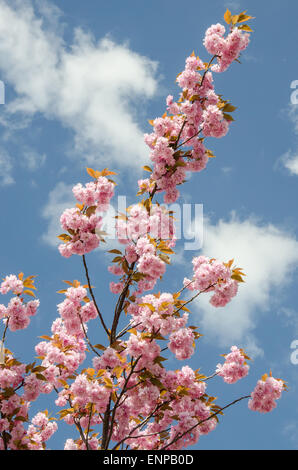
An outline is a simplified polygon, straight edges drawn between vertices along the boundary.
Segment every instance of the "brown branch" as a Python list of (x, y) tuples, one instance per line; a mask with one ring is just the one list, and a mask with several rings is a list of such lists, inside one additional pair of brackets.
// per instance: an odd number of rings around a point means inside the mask
[(86, 262), (85, 255), (82, 255), (83, 262), (85, 270), (85, 272), (87, 280), (90, 293), (96, 309), (100, 320), (102, 325), (106, 332), (109, 337), (110, 335), (110, 334), (106, 326), (101, 313), (95, 299), (92, 288), (89, 276), (89, 274)]
[(189, 141), (200, 134), (202, 130), (201, 128), (199, 131), (187, 139), (178, 146), (177, 149), (183, 146)]
[(111, 399), (111, 394), (109, 400), (103, 419), (103, 427), (102, 434), (101, 449), (104, 450), (106, 449), (106, 442), (110, 431), (109, 426), (110, 413)]
[(215, 58), (220, 57), (218, 54), (215, 54), (210, 60), (203, 74), (201, 82), (199, 86), (200, 87), (202, 86), (206, 75), (209, 70), (210, 66)]
[(80, 314), (78, 312), (78, 314), (81, 324), (84, 334), (84, 335), (89, 346), (98, 357), (102, 357), (101, 356), (96, 350), (92, 344), (89, 339), (85, 328), (84, 323)]
[(247, 395), (249, 396), (244, 396), (235, 400), (227, 405), (221, 408), (216, 412), (212, 414), (207, 418), (203, 419), (193, 426), (186, 431), (180, 434), (178, 433), (172, 441), (171, 441), (163, 447), (158, 450), (164, 450), (176, 442), (188, 433), (190, 432), (198, 426), (211, 419), (222, 412), (224, 410), (235, 404), (241, 400), (251, 398), (251, 395)]
[(213, 284), (207, 287), (207, 288), (200, 291), (196, 294), (190, 299), (184, 303), (176, 310), (172, 313), (174, 314), (178, 312), (182, 309), (187, 305), (190, 303), (202, 293), (203, 293), (209, 289), (213, 287), (217, 284), (217, 282)]
[(88, 444), (89, 438), (90, 426), (91, 420), (93, 409), (93, 403), (91, 403), (91, 406), (89, 416), (87, 429), (86, 436), (86, 444), (87, 450), (89, 450), (89, 446)]
[(171, 401), (170, 399), (169, 401), (163, 402), (157, 405), (153, 411), (140, 423), (135, 426), (130, 432), (128, 436), (117, 442), (117, 444), (111, 449), (114, 450), (122, 443), (125, 442), (126, 439), (131, 438), (135, 438), (139, 436), (131, 436), (131, 434), (139, 428), (142, 428), (154, 415), (158, 410), (160, 408), (166, 404), (170, 403)]
[(141, 324), (143, 323), (141, 322), (134, 324), (133, 323), (129, 323), (126, 327), (121, 330), (116, 337), (116, 340), (121, 337), (127, 333), (129, 329), (134, 328), (135, 328)]
[(180, 147), (177, 147), (178, 144), (184, 128), (187, 122), (187, 119), (185, 115), (184, 120), (181, 127), (175, 143), (173, 147), (175, 150)]
[(134, 266), (135, 263), (132, 263), (131, 267), (130, 265), (131, 272), (129, 275), (125, 285), (119, 297), (115, 308), (115, 312), (110, 336), (110, 343), (111, 345), (115, 342), (116, 338), (116, 332), (118, 324), (123, 307), (124, 302), (132, 279), (133, 274), (134, 274), (133, 270)]
[(142, 356), (139, 356), (134, 363), (135, 364), (132, 364), (130, 372), (125, 380), (125, 382), (119, 395), (116, 401), (113, 409), (111, 418), (110, 429), (107, 437), (105, 440), (105, 448), (107, 448), (111, 439), (113, 431), (113, 428), (115, 420), (115, 416), (117, 408), (119, 407), (120, 401), (122, 397), (127, 390), (126, 387), (129, 381), (129, 380), (134, 372), (134, 370), (141, 357)]

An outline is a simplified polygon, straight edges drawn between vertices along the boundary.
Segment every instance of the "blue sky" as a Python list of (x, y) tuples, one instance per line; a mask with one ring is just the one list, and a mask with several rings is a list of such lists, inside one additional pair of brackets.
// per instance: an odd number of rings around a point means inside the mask
[[(107, 166), (117, 172), (117, 195), (126, 195), (129, 204), (135, 201), (136, 179), (142, 176), (141, 166), (148, 161), (148, 152), (143, 142), (143, 132), (150, 132), (149, 120), (164, 114), (166, 96), (171, 93), (177, 98), (179, 90), (175, 83), (176, 75), (183, 70), (185, 58), (194, 50), (204, 61), (209, 59), (201, 41), (208, 26), (221, 21), (227, 6), (234, 14), (245, 10), (256, 18), (251, 25), (254, 31), (249, 47), (241, 59), (242, 65), (234, 63), (226, 73), (215, 75), (216, 91), (237, 106), (229, 133), (224, 139), (209, 139), (208, 146), (216, 155), (203, 172), (195, 175), (184, 185), (181, 202), (204, 205), (204, 241), (201, 253), (224, 260), (234, 258), (247, 274), (247, 281), (234, 301), (222, 310), (209, 306), (207, 297), (194, 304), (190, 324), (198, 324), (203, 335), (189, 364), (209, 375), (232, 344), (246, 348), (254, 359), (249, 376), (234, 387), (216, 379), (208, 388), (222, 406), (243, 394), (250, 393), (259, 377), (271, 368), (274, 375), (287, 381), (289, 388), (272, 413), (263, 416), (248, 410), (246, 403), (241, 403), (227, 411), (216, 430), (197, 444), (196, 449), (298, 449), (297, 402), (298, 366), (291, 362), (291, 343), (298, 338), (297, 276), (298, 254), (297, 184), (298, 180), (298, 108), (291, 83), (298, 79), (297, 56), (297, 25), (298, 5), (290, 0), (255, 1), (190, 1), (184, 4), (175, 0), (111, 2), (79, 1), (0, 1), (0, 79), (5, 83), (6, 103), (0, 106), (0, 192), (2, 203), (0, 263), (2, 276), (12, 273), (36, 274), (41, 308), (27, 330), (9, 334), (9, 347), (25, 361), (31, 362), (38, 336), (49, 333), (52, 322), (56, 318), (62, 279), (83, 279), (82, 261), (78, 256), (65, 260), (58, 254), (56, 237), (60, 232), (58, 221), (62, 210), (74, 204), (70, 188), (79, 181), (87, 182), (85, 167), (90, 166), (99, 170)], [(97, 250), (88, 260), (98, 299), (107, 319), (116, 298), (106, 290), (112, 278), (107, 272), (109, 257), (103, 250)], [(166, 291), (179, 288), (184, 277), (190, 275), (192, 258), (197, 252), (185, 250), (182, 240), (177, 246), (178, 256), (159, 289)], [(48, 446), (59, 449), (73, 432), (69, 426), (62, 424), (60, 428)], [(53, 397), (43, 396), (39, 402), (32, 405), (32, 413), (39, 407), (58, 411), (50, 405)], [(103, 333), (91, 330), (97, 342), (103, 341)], [(168, 367), (178, 367), (172, 359)]]

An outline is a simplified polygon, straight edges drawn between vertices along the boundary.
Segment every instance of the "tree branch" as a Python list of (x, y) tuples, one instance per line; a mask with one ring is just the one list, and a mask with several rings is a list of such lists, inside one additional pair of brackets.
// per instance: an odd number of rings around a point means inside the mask
[(110, 334), (106, 326), (101, 313), (95, 299), (92, 288), (90, 280), (87, 266), (86, 262), (85, 255), (82, 255), (83, 262), (85, 270), (85, 272), (87, 280), (90, 293), (96, 309), (100, 320), (102, 325), (106, 332), (109, 337), (110, 335)]

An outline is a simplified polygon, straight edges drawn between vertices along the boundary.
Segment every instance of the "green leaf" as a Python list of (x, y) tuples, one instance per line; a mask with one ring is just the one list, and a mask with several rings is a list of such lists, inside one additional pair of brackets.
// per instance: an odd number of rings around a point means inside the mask
[(159, 389), (163, 389), (164, 387), (162, 383), (161, 384), (160, 380), (155, 377), (151, 377), (153, 378), (150, 378), (150, 382), (154, 385), (158, 387)]
[(160, 255), (159, 253), (159, 258), (167, 264), (170, 264), (170, 259), (166, 254), (162, 253)]
[(240, 275), (238, 274), (233, 274), (231, 277), (231, 279), (233, 279), (239, 282), (244, 282), (244, 281)]
[(228, 121), (234, 121), (234, 119), (231, 115), (224, 113), (223, 112), (224, 119)]
[(37, 373), (35, 374), (38, 379), (43, 381), (47, 381), (47, 378), (43, 375), (39, 373)]
[(246, 25), (240, 25), (238, 28), (238, 29), (250, 32), (254, 32), (253, 31), (249, 26), (245, 24)]
[(90, 206), (86, 211), (86, 213), (85, 213), (88, 218), (96, 212), (97, 206)]
[(226, 103), (222, 110), (224, 111), (222, 112), (232, 112), (236, 110), (237, 108), (229, 103)]
[(237, 23), (241, 23), (248, 20), (253, 19), (254, 19), (256, 18), (248, 15), (245, 15), (246, 11), (243, 12), (238, 15), (238, 19)]

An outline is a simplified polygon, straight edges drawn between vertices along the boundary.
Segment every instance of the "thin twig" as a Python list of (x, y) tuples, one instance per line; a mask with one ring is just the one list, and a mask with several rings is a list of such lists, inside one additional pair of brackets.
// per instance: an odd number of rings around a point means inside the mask
[(196, 294), (190, 299), (181, 305), (178, 309), (173, 312), (173, 314), (175, 314), (185, 307), (187, 305), (190, 303), (202, 293), (203, 293), (213, 287), (217, 284), (217, 282), (213, 284), (207, 287), (207, 288), (200, 291)]
[(110, 334), (107, 327), (106, 326), (101, 313), (95, 299), (92, 288), (90, 280), (87, 266), (86, 262), (85, 255), (82, 255), (83, 262), (85, 270), (85, 272), (87, 280), (90, 293), (96, 309), (100, 320), (102, 324), (102, 325), (106, 332), (109, 337), (110, 335)]
[(172, 441), (171, 441), (163, 447), (158, 450), (164, 450), (176, 442), (188, 433), (190, 432), (198, 426), (209, 420), (213, 418), (224, 410), (244, 399), (251, 398), (251, 395), (247, 395), (249, 396), (244, 396), (235, 400), (227, 405), (221, 408), (217, 411), (209, 416), (209, 417), (202, 420), (181, 434), (178, 433)]
[(89, 346), (98, 357), (102, 357), (101, 356), (96, 350), (90, 341), (87, 334), (84, 323), (80, 314), (78, 312), (78, 314), (81, 324), (86, 340)]

